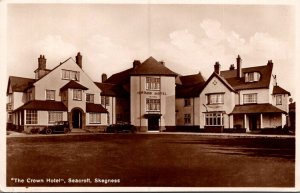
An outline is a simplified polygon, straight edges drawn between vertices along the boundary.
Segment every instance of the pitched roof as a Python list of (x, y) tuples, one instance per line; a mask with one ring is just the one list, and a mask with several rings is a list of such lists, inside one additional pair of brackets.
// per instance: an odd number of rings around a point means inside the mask
[[(13, 92), (22, 92), (26, 91), (26, 89), (32, 86), (35, 81), (35, 79), (26, 78), (13, 76), (9, 76), (9, 77), (8, 87), (10, 83)], [(7, 88), (7, 95), (9, 91), (9, 88)]]
[(73, 80), (70, 81), (62, 87), (59, 89), (62, 91), (69, 88), (76, 89), (88, 90), (88, 88), (84, 86)]
[(179, 75), (178, 78), (180, 79), (180, 83), (183, 85), (193, 85), (205, 82), (204, 78), (200, 72), (197, 74), (183, 76)]
[(267, 103), (263, 104), (250, 104), (240, 105), (236, 105), (231, 113), (232, 114), (241, 114), (258, 113), (286, 113), (286, 112), (276, 107), (271, 104)]
[(163, 64), (157, 61), (152, 57), (150, 57), (142, 63), (138, 65), (134, 68), (132, 70), (130, 73), (130, 75), (154, 75), (171, 76), (177, 76), (178, 74), (174, 72), (169, 69)]
[(176, 95), (175, 93), (176, 98), (183, 98), (194, 97), (198, 97), (203, 89), (203, 87), (205, 83), (203, 82), (200, 83), (192, 85), (176, 85), (175, 91)]
[(95, 82), (96, 85), (100, 88), (101, 92), (101, 96), (112, 96), (125, 97), (129, 97), (129, 93), (124, 89), (122, 85), (119, 85), (107, 83), (101, 83)]
[(133, 68), (129, 68), (129, 69), (122, 71), (118, 73), (114, 74), (107, 79), (107, 80), (103, 82), (105, 83), (118, 84), (123, 84), (131, 82), (130, 81), (130, 72), (131, 72)]
[(242, 74), (252, 72), (259, 72), (261, 76), (260, 75), (260, 80), (256, 82), (245, 82), (245, 78), (244, 76), (240, 78), (237, 77), (237, 70), (231, 70), (221, 71), (221, 76), (225, 78), (230, 85), (236, 90), (248, 89), (267, 88), (269, 87), (270, 82), (272, 74), (273, 65), (274, 64), (270, 63), (264, 66), (258, 66), (254, 67), (242, 68)]
[(274, 86), (273, 89), (273, 95), (278, 94), (288, 94), (290, 97), (290, 92), (287, 91), (279, 86)]
[(86, 112), (90, 112), (103, 113), (108, 113), (108, 112), (101, 104), (87, 103), (86, 104)]
[(211, 81), (213, 77), (217, 77), (228, 89), (234, 92), (236, 92), (235, 90), (228, 82), (224, 77), (222, 77), (216, 73), (214, 71), (212, 74), (208, 79), (203, 86), (203, 90), (205, 86)]
[(33, 100), (34, 101), (29, 101), (22, 106), (18, 108), (15, 110), (14, 111), (22, 110), (26, 109), (27, 110), (39, 110), (56, 111), (65, 111), (69, 110), (67, 108), (63, 103), (64, 102), (54, 101), (49, 101)]

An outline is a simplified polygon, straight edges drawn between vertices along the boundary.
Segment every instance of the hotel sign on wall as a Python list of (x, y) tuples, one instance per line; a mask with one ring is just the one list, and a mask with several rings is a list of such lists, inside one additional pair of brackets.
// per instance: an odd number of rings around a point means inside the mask
[(166, 95), (166, 92), (158, 91), (138, 91), (137, 94), (141, 94), (142, 96), (142, 94), (149, 95)]

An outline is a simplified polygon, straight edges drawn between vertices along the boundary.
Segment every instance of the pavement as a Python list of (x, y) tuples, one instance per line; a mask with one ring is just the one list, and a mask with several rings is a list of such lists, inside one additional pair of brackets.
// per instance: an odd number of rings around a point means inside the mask
[[(140, 132), (136, 134), (147, 135), (181, 135), (186, 136), (190, 135), (197, 136), (216, 136), (225, 137), (244, 138), (295, 138), (295, 135), (285, 135), (263, 134), (243, 133), (202, 133), (182, 132)], [(56, 136), (77, 135), (114, 135), (110, 133), (96, 133), (86, 132), (85, 130), (79, 131), (75, 130), (77, 131), (66, 134), (53, 134), (49, 135), (43, 134), (31, 134), (21, 133), (13, 131), (8, 131), (7, 133), (7, 137), (35, 137)]]

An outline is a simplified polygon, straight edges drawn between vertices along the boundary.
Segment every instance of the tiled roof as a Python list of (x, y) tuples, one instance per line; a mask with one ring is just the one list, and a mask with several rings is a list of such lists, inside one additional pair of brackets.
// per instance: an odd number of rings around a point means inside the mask
[[(10, 83), (13, 92), (22, 92), (26, 91), (26, 89), (32, 86), (35, 81), (35, 79), (25, 78), (21, 77), (11, 76), (10, 75), (9, 80), (8, 87)], [(9, 88), (7, 88), (7, 93), (9, 92)]]
[(100, 88), (101, 92), (101, 96), (112, 96), (125, 97), (129, 97), (129, 93), (124, 89), (122, 85), (119, 85), (107, 83), (101, 83), (95, 82), (96, 85)]
[(62, 91), (69, 88), (76, 89), (88, 90), (88, 88), (84, 86), (73, 80), (70, 81), (62, 87), (59, 89)]
[(259, 72), (261, 75), (260, 80), (256, 82), (245, 82), (245, 77), (237, 78), (237, 70), (231, 70), (221, 71), (221, 76), (225, 78), (230, 85), (236, 90), (249, 89), (268, 88), (269, 86), (272, 74), (273, 65), (271, 62), (270, 64), (263, 66), (259, 66), (246, 68), (242, 68), (242, 74), (250, 72)]
[(125, 70), (118, 73), (114, 74), (107, 79), (104, 83), (118, 84), (122, 84), (129, 83), (130, 81), (130, 73), (132, 70), (132, 68)]
[(216, 73), (214, 71), (211, 76), (209, 78), (205, 83), (203, 87), (203, 88), (210, 82), (213, 77), (217, 77), (228, 89), (234, 92), (235, 92), (235, 90), (228, 82), (224, 77), (222, 77)]
[(176, 98), (182, 98), (195, 97), (199, 97), (200, 94), (203, 88), (204, 84), (204, 82), (200, 83), (192, 85), (176, 85), (176, 93), (175, 91)]
[(152, 57), (150, 57), (142, 63), (138, 65), (135, 68), (134, 67), (130, 73), (130, 75), (154, 75), (171, 76), (177, 76), (178, 74), (174, 72), (169, 69), (163, 64), (157, 61)]
[(290, 97), (290, 92), (287, 91), (279, 86), (274, 86), (273, 89), (273, 95), (278, 94), (288, 94)]
[(263, 104), (254, 104), (236, 105), (234, 108), (231, 114), (241, 114), (258, 113), (286, 113), (285, 111), (281, 110), (280, 109), (276, 107), (271, 104), (267, 103)]
[(103, 113), (108, 113), (108, 112), (101, 104), (87, 103), (86, 104), (86, 112), (90, 112)]
[(197, 74), (182, 76), (178, 76), (180, 80), (180, 83), (183, 85), (193, 85), (205, 82), (205, 81), (201, 73), (200, 72)]
[(55, 111), (66, 111), (68, 110), (66, 106), (61, 102), (57, 101), (48, 101), (34, 100), (26, 103), (22, 106), (16, 109), (15, 111), (22, 110), (38, 110)]

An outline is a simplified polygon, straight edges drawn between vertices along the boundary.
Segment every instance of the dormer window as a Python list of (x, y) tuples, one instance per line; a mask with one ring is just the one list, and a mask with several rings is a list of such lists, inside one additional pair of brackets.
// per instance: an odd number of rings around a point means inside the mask
[(258, 72), (248, 72), (250, 73), (245, 73), (245, 82), (256, 82), (260, 80), (260, 73)]

